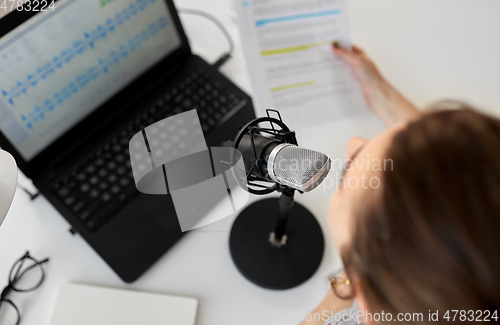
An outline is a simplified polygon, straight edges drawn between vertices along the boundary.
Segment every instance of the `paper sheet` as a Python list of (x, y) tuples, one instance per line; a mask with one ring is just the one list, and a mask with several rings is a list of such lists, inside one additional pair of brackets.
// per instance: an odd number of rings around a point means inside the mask
[(347, 64), (336, 57), (331, 48), (333, 42), (338, 41), (344, 46), (350, 46), (349, 21), (347, 9), (347, 0), (234, 0), (247, 67), (253, 91), (253, 98), (257, 116), (264, 116), (266, 108), (274, 108), (280, 111), (285, 123), (295, 129), (319, 124), (327, 121), (368, 112), (361, 90)]

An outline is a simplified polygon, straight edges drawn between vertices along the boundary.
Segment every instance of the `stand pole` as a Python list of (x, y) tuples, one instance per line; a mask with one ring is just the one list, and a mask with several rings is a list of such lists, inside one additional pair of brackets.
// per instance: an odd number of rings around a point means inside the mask
[(294, 196), (295, 190), (286, 187), (283, 191), (278, 201), (279, 208), (276, 222), (275, 231), (271, 232), (269, 240), (273, 246), (278, 247), (286, 246), (287, 236), (285, 233), (288, 220), (290, 212), (294, 205)]

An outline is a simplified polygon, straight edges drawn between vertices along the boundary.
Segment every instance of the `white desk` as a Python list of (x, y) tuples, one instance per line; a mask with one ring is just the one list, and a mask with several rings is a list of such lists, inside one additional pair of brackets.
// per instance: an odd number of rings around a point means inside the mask
[[(51, 257), (46, 267), (47, 277), (42, 286), (33, 293), (13, 294), (11, 298), (20, 308), (24, 325), (43, 325), (48, 324), (59, 286), (64, 283), (75, 282), (198, 297), (200, 303), (197, 325), (262, 324), (297, 324), (293, 317), (309, 311), (321, 299), (326, 287), (324, 278), (341, 265), (338, 257), (328, 241), (323, 263), (313, 278), (297, 288), (282, 292), (268, 291), (255, 286), (243, 278), (234, 267), (228, 251), (228, 236), (233, 219), (228, 218), (203, 230), (198, 230), (188, 234), (133, 285), (125, 285), (79, 235), (73, 236), (68, 231), (70, 226), (43, 196), (31, 202), (23, 191), (17, 191), (10, 212), (0, 230), (0, 285), (5, 284), (12, 263), (28, 249), (37, 258)], [(484, 0), (480, 3), (464, 0), (420, 1), (382, 0), (351, 0), (351, 10), (354, 42), (364, 46), (379, 64), (385, 75), (420, 106), (443, 97), (467, 99), (492, 111), (500, 108), (500, 93), (498, 89), (500, 46), (496, 41), (500, 23), (497, 16), (500, 11), (500, 1)], [(349, 138), (356, 135), (371, 137), (383, 128), (375, 118), (361, 120), (348, 120), (298, 132), (298, 139), (301, 145), (326, 152), (333, 158), (344, 158), (344, 147)], [(228, 27), (237, 44), (235, 57), (221, 70), (246, 91), (250, 90), (243, 64), (240, 42), (235, 24), (230, 18), (229, 0), (178, 0), (177, 4), (182, 7), (198, 8), (214, 14)], [(183, 19), (194, 50), (212, 63), (227, 43), (217, 29), (201, 18), (188, 16)], [(327, 205), (334, 188), (320, 189), (311, 193), (297, 196), (297, 201), (303, 204), (317, 216), (326, 235), (326, 219)], [(26, 179), (21, 177), (20, 183), (26, 184)], [(335, 170), (331, 176), (335, 180)]]

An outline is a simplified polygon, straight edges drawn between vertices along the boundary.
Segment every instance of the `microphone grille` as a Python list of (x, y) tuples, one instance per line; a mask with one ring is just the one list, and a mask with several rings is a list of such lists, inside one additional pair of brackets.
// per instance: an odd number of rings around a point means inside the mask
[(273, 180), (279, 183), (304, 192), (308, 192), (314, 189), (321, 184), (328, 174), (331, 163), (329, 157), (325, 154), (314, 150), (302, 148), (294, 145), (287, 144), (277, 146), (272, 152), (268, 161), (268, 170), (269, 174)]

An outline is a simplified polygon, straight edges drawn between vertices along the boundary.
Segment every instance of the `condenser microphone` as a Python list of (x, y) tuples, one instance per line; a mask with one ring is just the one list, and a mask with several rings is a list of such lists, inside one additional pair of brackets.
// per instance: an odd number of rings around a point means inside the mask
[(257, 285), (269, 289), (288, 289), (298, 286), (314, 275), (321, 263), (324, 251), (324, 239), (322, 229), (313, 214), (294, 199), (295, 191), (308, 192), (318, 187), (328, 174), (332, 163), (327, 155), (317, 151), (299, 147), (295, 134), (283, 121), (279, 111), (267, 109), (267, 116), (259, 117), (240, 127), (233, 143), (233, 148), (238, 149), (245, 165), (247, 191), (255, 195), (266, 195), (276, 191), (282, 194), (277, 198), (269, 198), (257, 201), (246, 207), (234, 221), (229, 240), (231, 256), (236, 266), (245, 277)]
[[(238, 150), (242, 153), (247, 173), (251, 173), (256, 178), (264, 181), (273, 182), (304, 192), (308, 192), (319, 186), (328, 174), (331, 166), (331, 160), (326, 154), (313, 150), (300, 147), (294, 144), (285, 143), (275, 138), (271, 138), (257, 134), (245, 134), (238, 145)], [(257, 156), (257, 165), (255, 158)]]

